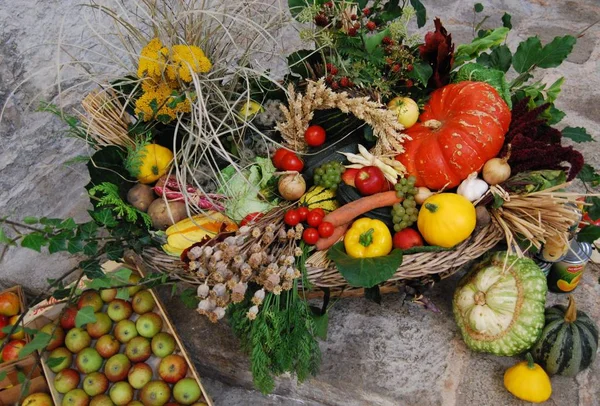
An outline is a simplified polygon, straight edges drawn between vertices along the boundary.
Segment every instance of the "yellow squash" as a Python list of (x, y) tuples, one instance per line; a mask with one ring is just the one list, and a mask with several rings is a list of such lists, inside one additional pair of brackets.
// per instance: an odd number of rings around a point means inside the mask
[(417, 225), (421, 234), (428, 244), (449, 248), (458, 244), (470, 236), (474, 229), (476, 224), (476, 210), (472, 203), (464, 197), (460, 195), (452, 193), (443, 193), (433, 195), (425, 200), (419, 212)]
[(149, 184), (154, 182), (167, 173), (173, 159), (173, 153), (169, 149), (157, 144), (150, 144), (143, 147), (141, 151), (138, 152), (141, 158), (141, 164), (138, 170), (137, 179), (142, 183)]
[(550, 397), (552, 393), (550, 378), (541, 366), (534, 363), (532, 356), (528, 352), (527, 360), (519, 363), (506, 370), (504, 377), (504, 385), (507, 390), (519, 399), (535, 403), (539, 403), (547, 401)]
[(224, 231), (229, 232), (238, 230), (237, 224), (226, 216), (218, 212), (210, 211), (206, 213), (182, 220), (166, 229), (167, 243), (161, 247), (168, 255), (179, 256), (186, 249), (195, 243), (201, 241), (206, 237), (212, 238), (220, 232), (223, 225), (225, 225)]

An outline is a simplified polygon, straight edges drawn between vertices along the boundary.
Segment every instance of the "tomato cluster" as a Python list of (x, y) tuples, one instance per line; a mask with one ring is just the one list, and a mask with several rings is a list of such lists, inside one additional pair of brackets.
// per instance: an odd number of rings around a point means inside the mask
[(294, 171), (301, 172), (304, 167), (304, 161), (293, 152), (287, 149), (283, 148), (278, 148), (272, 158), (273, 165), (278, 169), (285, 171)]
[(303, 239), (306, 244), (313, 245), (321, 238), (327, 238), (334, 234), (334, 227), (332, 223), (324, 221), (325, 213), (323, 209), (317, 208), (311, 210), (306, 207), (300, 207), (296, 209), (291, 209), (286, 212), (284, 216), (284, 221), (288, 226), (293, 227), (300, 223), (307, 223), (309, 227), (306, 228), (303, 233)]

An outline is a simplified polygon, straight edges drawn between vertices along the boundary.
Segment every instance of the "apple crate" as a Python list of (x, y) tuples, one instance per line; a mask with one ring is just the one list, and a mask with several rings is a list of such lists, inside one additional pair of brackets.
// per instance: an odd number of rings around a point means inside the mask
[[(172, 354), (178, 354), (186, 360), (187, 370), (186, 378), (192, 378), (197, 382), (201, 392), (201, 398), (196, 402), (210, 406), (214, 405), (202, 384), (198, 373), (171, 321), (168, 316), (163, 303), (153, 289), (148, 289), (156, 304), (153, 312), (159, 315), (162, 320), (162, 332), (170, 333), (175, 338), (175, 350)], [(25, 326), (38, 329), (50, 322), (58, 319), (65, 304), (51, 300), (42, 302), (28, 312), (25, 318)], [(47, 364), (50, 352), (41, 352), (43, 370), (48, 379), (50, 392), (56, 405), (62, 404), (63, 396), (55, 389), (53, 384), (56, 373), (51, 370)], [(127, 268), (143, 277), (143, 273), (138, 269), (133, 269), (128, 265), (109, 261), (103, 265), (104, 272), (111, 272), (121, 268)], [(153, 354), (144, 362), (152, 368), (153, 372), (152, 380), (160, 380), (158, 373), (158, 367), (161, 360)], [(124, 353), (126, 345), (120, 344), (119, 353)], [(139, 316), (133, 313), (130, 319), (135, 322)], [(85, 280), (81, 280), (79, 288), (85, 289)], [(97, 340), (93, 338), (90, 347), (94, 348)], [(103, 360), (103, 364), (99, 371), (103, 371), (107, 360)], [(138, 399), (139, 390), (135, 390), (134, 399)], [(75, 354), (71, 368), (75, 369)], [(107, 311), (107, 304), (104, 304), (103, 313)], [(82, 388), (83, 376), (78, 387)], [(107, 395), (113, 384), (111, 383), (106, 393)], [(53, 302), (55, 302), (55, 306), (47, 306)], [(114, 326), (109, 334), (113, 334)], [(173, 385), (168, 385), (173, 389)]]
[[(0, 291), (0, 295), (9, 292), (16, 294), (19, 300), (19, 304), (20, 308), (17, 317), (21, 314), (26, 307), (25, 296), (21, 286), (17, 285), (7, 289)], [(11, 365), (19, 362), (19, 360), (14, 360), (12, 361), (0, 361), (0, 367), (7, 367)], [(6, 341), (10, 341), (16, 338), (7, 336), (0, 339), (0, 344), (2, 344)], [(22, 338), (25, 342), (29, 342), (29, 336), (23, 332), (21, 332)], [(24, 319), (22, 319), (20, 323), (21, 327), (25, 326), (24, 325)], [(6, 326), (1, 325), (0, 329)], [(1, 359), (1, 353), (0, 356)]]
[[(6, 406), (19, 405), (19, 402), (29, 394), (42, 392), (46, 393), (50, 393), (50, 389), (45, 377), (43, 376), (37, 356), (32, 355), (20, 360), (11, 362), (10, 365), (6, 364), (0, 365), (0, 376), (4, 377), (0, 382), (0, 406)], [(23, 383), (23, 376), (28, 377), (28, 380)]]

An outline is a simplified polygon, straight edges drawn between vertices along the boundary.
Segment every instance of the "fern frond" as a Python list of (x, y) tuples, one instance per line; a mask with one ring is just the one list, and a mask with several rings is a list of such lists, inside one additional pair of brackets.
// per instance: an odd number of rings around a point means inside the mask
[(141, 135), (134, 140), (134, 146), (127, 146), (127, 157), (124, 163), (127, 170), (131, 176), (136, 177), (140, 174), (140, 168), (146, 155), (144, 147), (150, 144), (152, 137), (151, 133), (147, 133), (146, 135)]
[[(109, 207), (112, 211), (120, 217), (131, 223), (136, 223), (140, 217), (148, 229), (151, 227), (152, 223), (150, 216), (123, 201), (120, 196), (118, 186), (109, 182), (104, 182), (89, 189), (89, 195), (97, 198), (97, 206)], [(97, 196), (98, 192), (102, 194), (102, 196)]]

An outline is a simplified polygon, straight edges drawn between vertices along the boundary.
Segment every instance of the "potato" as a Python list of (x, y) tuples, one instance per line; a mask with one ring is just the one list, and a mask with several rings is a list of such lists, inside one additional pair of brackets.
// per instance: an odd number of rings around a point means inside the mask
[(171, 225), (187, 217), (187, 213), (185, 203), (181, 202), (167, 202), (162, 198), (158, 198), (151, 203), (148, 209), (148, 214), (152, 220), (153, 227), (158, 230), (165, 230)]
[(127, 201), (134, 207), (141, 211), (146, 212), (153, 201), (154, 201), (155, 197), (152, 187), (144, 184), (138, 183), (128, 191), (127, 196)]

